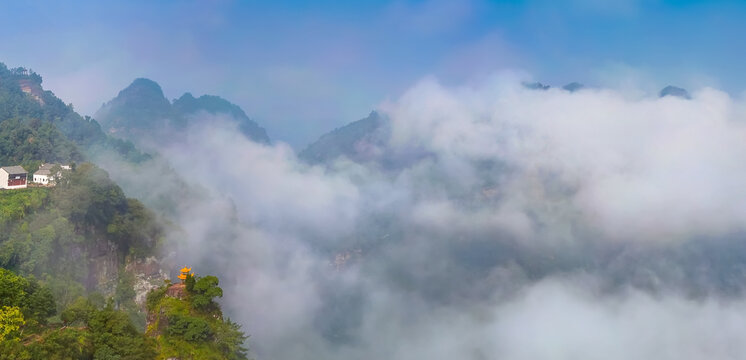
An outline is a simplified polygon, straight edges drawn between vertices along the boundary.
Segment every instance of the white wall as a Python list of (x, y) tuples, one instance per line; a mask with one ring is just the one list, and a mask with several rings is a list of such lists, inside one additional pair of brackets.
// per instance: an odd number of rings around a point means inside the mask
[(9, 188), (7, 184), (8, 184), (8, 175), (9, 175), (5, 170), (1, 169), (0, 170), (0, 189), (7, 189)]
[(38, 175), (34, 174), (33, 177), (33, 182), (35, 183), (48, 184), (49, 180), (49, 176), (45, 175)]

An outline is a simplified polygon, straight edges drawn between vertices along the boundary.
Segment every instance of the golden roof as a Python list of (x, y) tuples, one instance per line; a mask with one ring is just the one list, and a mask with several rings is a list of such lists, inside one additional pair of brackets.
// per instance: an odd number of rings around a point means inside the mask
[(189, 268), (185, 266), (185, 267), (181, 269), (182, 274), (183, 273), (187, 273), (191, 271), (191, 268)]
[(184, 280), (188, 277), (187, 276), (186, 274), (182, 274), (178, 275), (178, 278), (182, 280)]

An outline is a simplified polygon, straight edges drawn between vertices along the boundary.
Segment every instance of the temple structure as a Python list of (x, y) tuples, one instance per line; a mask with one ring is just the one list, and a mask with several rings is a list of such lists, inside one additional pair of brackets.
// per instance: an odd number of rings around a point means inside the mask
[(177, 284), (174, 284), (168, 287), (166, 291), (166, 295), (172, 297), (181, 299), (185, 298), (186, 294), (186, 286), (185, 282), (188, 277), (195, 275), (191, 272), (191, 268), (185, 266), (180, 270), (180, 274), (177, 276), (181, 282)]
[(181, 281), (182, 284), (186, 282), (185, 281), (190, 274), (191, 270), (191, 268), (189, 268), (185, 266), (185, 267), (180, 270), (180, 275), (178, 275), (178, 277)]

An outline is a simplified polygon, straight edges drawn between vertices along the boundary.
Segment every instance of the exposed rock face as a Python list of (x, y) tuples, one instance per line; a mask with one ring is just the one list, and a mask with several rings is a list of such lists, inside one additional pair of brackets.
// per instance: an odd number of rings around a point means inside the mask
[(169, 286), (167, 290), (166, 291), (166, 296), (172, 297), (176, 298), (181, 299), (185, 298), (186, 292), (186, 285), (184, 284), (176, 284)]
[[(146, 318), (146, 333), (150, 336), (156, 337), (164, 333), (169, 323), (168, 318), (166, 315), (166, 308), (161, 307), (154, 312), (152, 308), (148, 310)], [(169, 286), (166, 290), (165, 296), (180, 299), (184, 299), (186, 296), (186, 284), (177, 283)]]
[[(89, 289), (94, 289), (106, 296), (112, 296), (115, 292), (120, 275), (121, 263), (116, 244), (107, 240), (98, 240), (93, 247), (88, 247), (88, 279), (86, 285)], [(133, 288), (135, 292), (135, 301), (139, 306), (144, 306), (148, 292), (162, 285), (168, 274), (161, 268), (157, 257), (152, 256), (144, 259), (138, 259), (126, 258), (123, 270), (134, 275), (135, 281)]]
[(105, 296), (112, 296), (115, 291), (119, 273), (119, 266), (120, 264), (117, 247), (113, 242), (105, 240), (97, 240), (94, 245), (88, 248), (89, 265), (88, 268), (88, 280), (86, 286), (90, 289), (95, 289), (100, 292)]
[(168, 325), (168, 318), (166, 314), (165, 308), (161, 308), (158, 312), (147, 312), (146, 323), (147, 335), (151, 336), (156, 337), (164, 333)]
[(133, 287), (135, 292), (135, 302), (142, 307), (145, 304), (147, 293), (163, 284), (163, 283), (168, 277), (166, 273), (160, 266), (158, 259), (153, 256), (143, 259), (136, 259), (127, 263), (125, 267), (125, 271), (133, 273), (135, 277), (135, 283)]
[(121, 276), (120, 272), (124, 271), (133, 275), (135, 279), (133, 286), (135, 293), (135, 301), (139, 306), (144, 306), (148, 292), (162, 285), (167, 278), (167, 274), (161, 267), (158, 259), (154, 256), (143, 258), (128, 257), (122, 262), (117, 246), (114, 242), (100, 238), (90, 244), (81, 247), (73, 253), (79, 254), (78, 261), (87, 263), (87, 279), (85, 279), (85, 285), (88, 289), (97, 291), (106, 297), (114, 295), (118, 283)]
[(20, 79), (18, 82), (20, 87), (22, 91), (28, 94), (38, 102), (42, 105), (44, 105), (43, 94), (43, 90), (40, 84), (36, 83), (30, 79)]

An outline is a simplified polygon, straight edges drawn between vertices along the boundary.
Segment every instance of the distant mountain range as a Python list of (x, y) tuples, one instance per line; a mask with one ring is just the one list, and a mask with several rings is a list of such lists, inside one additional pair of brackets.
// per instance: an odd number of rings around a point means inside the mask
[[(669, 85), (660, 90), (659, 97), (662, 98), (666, 96), (670, 96), (679, 97), (685, 99), (691, 99), (691, 97), (687, 90), (683, 88), (671, 85)], [(527, 89), (534, 90), (549, 90), (553, 86), (544, 84), (540, 82), (525, 82), (521, 84)], [(583, 89), (586, 87), (582, 84), (577, 82), (572, 82), (563, 86), (562, 89), (571, 92), (575, 92)]]
[(378, 113), (374, 111), (365, 118), (353, 122), (327, 133), (322, 136), (299, 153), (299, 158), (311, 164), (323, 163), (344, 155), (356, 161), (363, 162), (377, 157), (381, 148), (387, 143), (389, 135), (387, 129), (388, 119), (384, 118)]
[[(200, 121), (199, 113), (228, 116), (237, 122), (240, 131), (250, 139), (258, 143), (269, 144), (270, 139), (265, 130), (254, 121), (238, 106), (218, 96), (206, 95), (195, 97), (189, 92), (171, 102), (166, 99), (160, 86), (154, 81), (143, 78), (138, 78), (105, 105), (94, 116), (108, 134), (136, 141), (144, 137), (152, 139), (156, 136), (172, 136), (174, 132)], [(309, 164), (327, 164), (341, 157), (360, 163), (376, 163), (387, 168), (395, 168), (428, 154), (412, 149), (397, 151), (388, 146), (391, 134), (390, 119), (373, 110), (368, 116), (328, 132), (299, 152), (297, 157)], [(659, 92), (660, 97), (672, 96), (687, 99), (692, 98), (684, 88), (668, 85)], [(549, 85), (535, 82), (522, 84), (527, 89), (543, 91), (553, 88)], [(586, 89), (584, 85), (577, 82), (571, 82), (561, 88), (566, 91), (574, 92)]]
[(142, 78), (138, 78), (111, 100), (102, 106), (96, 113), (95, 117), (107, 133), (120, 137), (136, 141), (143, 138), (152, 139), (156, 136), (160, 137), (173, 134), (174, 131), (182, 130), (200, 119), (199, 114), (203, 112), (213, 115), (224, 115), (228, 116), (237, 122), (240, 131), (250, 139), (257, 142), (268, 144), (270, 140), (265, 130), (247, 116), (245, 112), (238, 106), (220, 97), (211, 95), (204, 95), (196, 98), (190, 93), (186, 93), (172, 103), (166, 99), (160, 86), (153, 80)]
[[(424, 152), (413, 149), (408, 149), (394, 154), (388, 144), (391, 135), (390, 120), (374, 110), (365, 118), (353, 122), (322, 135), (318, 140), (312, 143), (299, 153), (299, 158), (310, 164), (316, 164), (329, 163), (343, 156), (353, 161), (360, 163), (376, 162), (385, 167), (391, 168), (408, 163), (413, 159), (420, 158), (428, 155)], [(660, 97), (671, 96), (687, 99), (692, 99), (686, 89), (669, 85), (662, 89), (659, 94)], [(549, 90), (552, 86), (537, 82), (521, 84), (527, 89), (541, 91)], [(572, 93), (586, 88), (583, 84), (576, 82), (571, 82), (561, 88)]]

